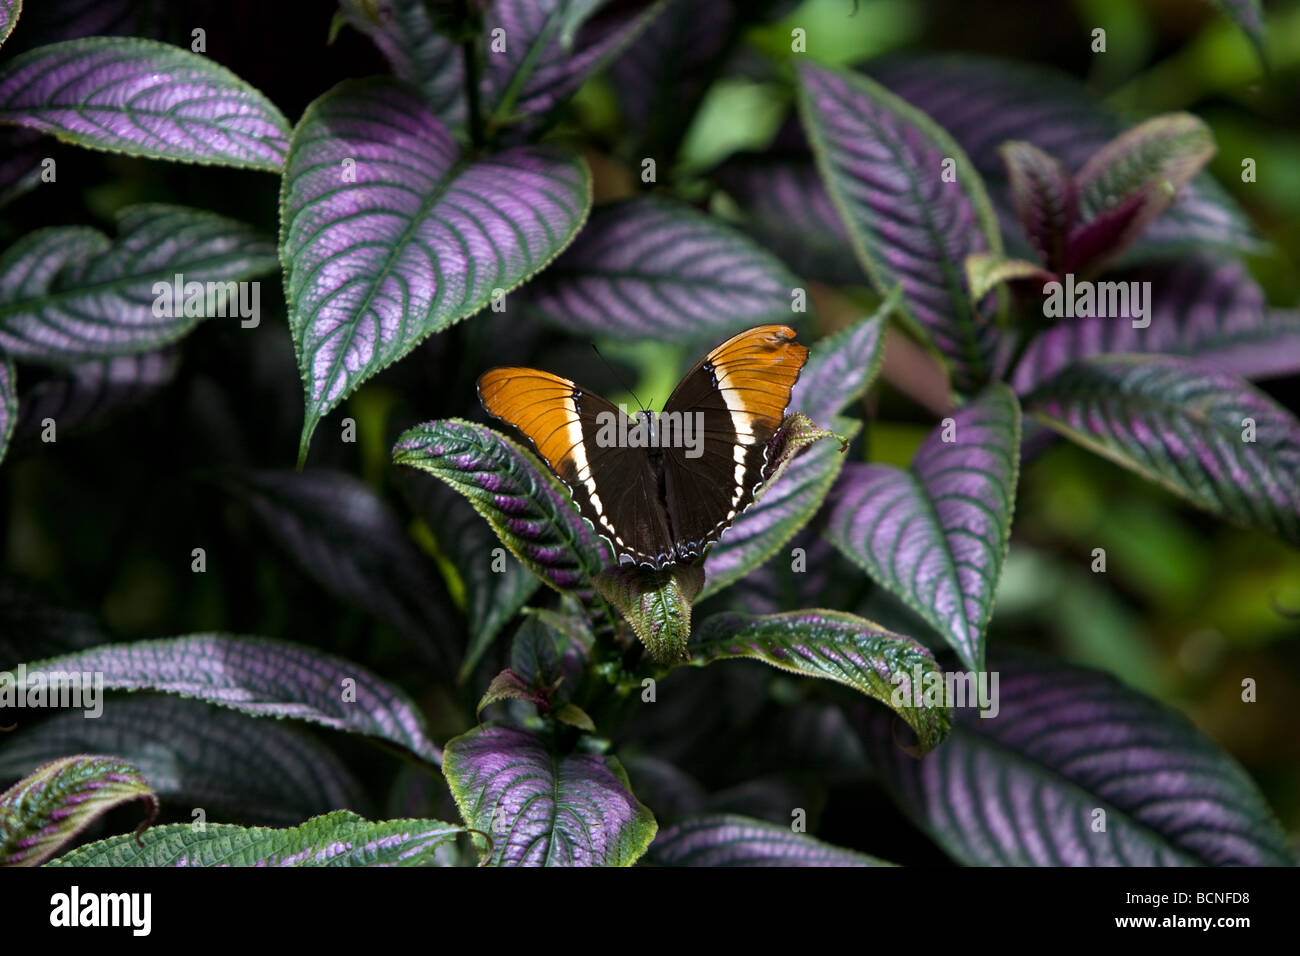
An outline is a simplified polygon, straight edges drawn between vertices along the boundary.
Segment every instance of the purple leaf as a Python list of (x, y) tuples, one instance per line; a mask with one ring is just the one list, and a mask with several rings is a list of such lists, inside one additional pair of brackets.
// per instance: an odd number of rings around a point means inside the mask
[(529, 569), (558, 591), (575, 593), (585, 604), (594, 600), (592, 578), (611, 560), (607, 549), (590, 524), (583, 520), (566, 490), (533, 455), (489, 427), (452, 419), (426, 423), (403, 433), (393, 451), (394, 463), (413, 466), (433, 475), (466, 497), (506, 546)]
[(40, 185), (41, 171), (38, 167), (42, 159), (52, 145), (49, 140), (36, 131), (18, 127), (0, 126), (0, 209)]
[(1078, 190), (1070, 171), (1058, 160), (1026, 142), (1010, 141), (1001, 146), (1000, 151), (1007, 168), (1012, 204), (1027, 237), (1049, 269), (1058, 272), (1064, 264), (1068, 239), (1078, 219)]
[(777, 255), (800, 277), (836, 285), (866, 285), (868, 280), (852, 250), (850, 235), (824, 184), (800, 133), (798, 149), (783, 150), (775, 146), (769, 151), (737, 154), (713, 172), (713, 177), (743, 210), (745, 227), (754, 238)]
[[(863, 267), (882, 294), (897, 283), (903, 286), (904, 312), (923, 330), (952, 365), (956, 387), (966, 391), (988, 378), (994, 341), (992, 324), (972, 303), (964, 286), (962, 264), (970, 253), (1002, 252), (996, 221), (978, 174), (954, 141), (925, 115), (867, 78), (806, 63), (800, 66), (799, 109), (827, 189), (844, 218)], [(944, 182), (945, 164), (951, 166), (956, 181)]]
[(364, 609), (392, 626), (425, 661), (450, 674), (459, 658), (458, 631), (448, 613), (450, 601), (436, 566), (411, 543), (397, 517), (368, 485), (346, 473), (312, 468), (301, 473), (293, 470), (234, 473), (223, 476), (222, 483), (236, 496), (245, 502), (272, 538), (308, 576), (345, 602)]
[(455, 568), (464, 591), (469, 628), (469, 638), (457, 678), (461, 684), (467, 680), (504, 626), (515, 616), (540, 585), (540, 579), (512, 555), (494, 553), (497, 540), (490, 526), (481, 519), (467, 500), (445, 483), (410, 472), (405, 487), (417, 512), (430, 530), (442, 555)]
[[(179, 339), (209, 315), (224, 314), (239, 322), (245, 292), (236, 283), (275, 269), (274, 245), (245, 225), (217, 215), (175, 206), (147, 204), (128, 207), (118, 215), (118, 236), (115, 241), (88, 227), (52, 227), (26, 234), (0, 256), (0, 349), (21, 360), (59, 366), (153, 350)], [(175, 295), (176, 276), (182, 276), (180, 297)], [(245, 290), (252, 306), (252, 288)]]
[(1189, 113), (1172, 113), (1153, 118), (1121, 134), (1092, 155), (1075, 177), (1081, 221), (1070, 239), (1065, 271), (1096, 271), (1133, 243), (1152, 221), (1171, 205), (1179, 190), (1204, 167), (1216, 150), (1212, 133), (1202, 121)]
[(492, 864), (502, 866), (630, 866), (646, 851), (658, 830), (652, 813), (631, 794), (626, 775), (615, 758), (586, 754), (557, 755), (539, 738), (516, 728), (498, 727), (473, 730), (448, 742), (443, 770), (466, 826), (492, 835)]
[(294, 131), (281, 192), (281, 251), (291, 328), (308, 395), (299, 458), (304, 459), (314, 426), (364, 380), (413, 349), (422, 339), (472, 314), (548, 264), (574, 236), (585, 219), (590, 202), (590, 177), (581, 158), (552, 146), (522, 147), (466, 162), (448, 132), (413, 93), (389, 80), (346, 81), (311, 104)]
[(714, 867), (863, 867), (892, 865), (876, 858), (825, 843), (805, 834), (791, 832), (791, 827), (734, 815), (710, 815), (691, 818), (659, 833), (647, 856), (647, 862), (661, 866)]
[(492, 678), (485, 692), (476, 705), (476, 716), (480, 716), (483, 709), (493, 704), (508, 700), (520, 700), (531, 703), (543, 710), (551, 710), (551, 701), (548, 688), (535, 685), (508, 667)]
[[(479, 54), (483, 67), (480, 91), (481, 108), (494, 122), (506, 124), (519, 115), (540, 116), (564, 101), (649, 24), (658, 10), (653, 5), (640, 12), (598, 14), (587, 19), (598, 4), (583, 3), (581, 10), (568, 0), (498, 0), (486, 6)], [(396, 75), (420, 88), (437, 117), (448, 126), (466, 122), (463, 52), (459, 43), (436, 31), (424, 0), (387, 0), (391, 15), (378, 24), (365, 15), (358, 0), (344, 0), (343, 11), (352, 25), (369, 36), (388, 60)], [(573, 42), (564, 43), (566, 33)]]
[(845, 445), (861, 427), (855, 419), (837, 418), (831, 423), (835, 432), (823, 430), (801, 414), (795, 413), (787, 418), (776, 438), (786, 442), (781, 456), (775, 458), (777, 468), (768, 476), (753, 503), (723, 534), (707, 553), (705, 561), (706, 581), (701, 597), (711, 596), (743, 577), (773, 556), (809, 521), (822, 505), (844, 462)]
[(595, 639), (584, 618), (571, 614), (563, 614), (546, 609), (528, 609), (524, 621), (516, 633), (511, 647), (510, 668), (529, 682), (541, 686), (558, 686), (561, 699), (567, 700), (583, 676)]
[(1163, 486), (1193, 504), (1241, 526), (1265, 529), (1292, 543), (1300, 543), (1300, 422), (1288, 411), (1261, 392), (1226, 373), (1204, 367), (1186, 359), (1167, 356), (1105, 355), (1083, 359), (1040, 385), (1025, 400), (1025, 407), (1046, 424), (1074, 441)]
[(108, 752), (135, 766), (159, 796), (182, 806), (220, 810), (263, 825), (285, 825), (337, 807), (361, 807), (365, 799), (362, 788), (341, 760), (314, 738), (290, 726), (271, 722), (255, 727), (246, 716), (188, 699), (145, 695), (108, 701), (100, 718), (87, 720), (81, 711), (65, 710), (10, 735), (0, 753), (0, 780), (18, 778), (43, 763), (73, 752)]
[[(947, 54), (893, 59), (874, 66), (870, 72), (890, 89), (924, 111), (954, 137), (983, 176), (996, 200), (1003, 198), (1005, 171), (997, 149), (1007, 140), (1024, 140), (1076, 170), (1127, 126), (1121, 118), (1093, 97), (1078, 81), (1058, 70), (982, 56)], [(1124, 262), (1181, 256), (1193, 249), (1213, 248), (1238, 253), (1255, 253), (1264, 247), (1235, 201), (1207, 174), (1202, 174), (1182, 190), (1171, 208), (1151, 224), (1125, 257)], [(999, 203), (1009, 211), (1010, 201)]]
[(802, 413), (816, 423), (826, 423), (865, 393), (879, 372), (883, 360), (886, 323), (889, 316), (898, 304), (902, 289), (896, 288), (879, 306), (874, 313), (814, 344), (792, 392), (788, 411)]
[(1011, 383), (1022, 396), (1078, 359), (1102, 353), (1165, 353), (1185, 355), (1200, 363), (1244, 378), (1271, 377), (1300, 371), (1300, 316), (1267, 309), (1262, 291), (1241, 263), (1198, 256), (1178, 263), (1114, 276), (1117, 281), (1151, 282), (1145, 327), (1134, 327), (1131, 315), (1066, 319), (1041, 332), (1029, 345), (1011, 376)]
[(0, 866), (38, 866), (76, 837), (98, 818), (115, 807), (138, 800), (148, 805), (148, 817), (129, 839), (136, 839), (159, 813), (159, 799), (134, 766), (115, 757), (80, 754), (64, 757), (44, 765), (0, 795)]
[(689, 206), (655, 196), (646, 196), (599, 206), (571, 247), (525, 289), (527, 308), (552, 324), (581, 335), (614, 335), (621, 338), (649, 338), (669, 342), (692, 342), (758, 325), (785, 322), (791, 319), (791, 292), (799, 284), (779, 261), (724, 223)]
[(149, 690), (196, 698), (256, 716), (299, 719), (347, 732), (362, 734), (398, 745), (424, 760), (438, 764), (442, 755), (426, 734), (423, 717), (404, 692), (353, 662), (313, 649), (282, 641), (214, 634), (104, 645), (26, 665), (26, 680), (17, 683), (28, 686), (37, 674), (73, 671), (103, 675), (104, 689), (132, 691)]
[(22, 0), (0, 0), (0, 44), (1, 46), (13, 31), (22, 9)]
[(76, 364), (56, 371), (23, 390), (18, 427), (18, 434), (33, 435), (38, 434), (46, 417), (56, 419), (61, 430), (92, 424), (155, 393), (173, 380), (181, 364), (178, 347), (167, 347), (159, 350)]
[(786, 414), (779, 430), (768, 443), (760, 486), (750, 507), (736, 519), (707, 553), (704, 567), (707, 573), (704, 596), (715, 593), (763, 563), (807, 522), (818, 509), (842, 463), (843, 452), (859, 425), (854, 419), (836, 419), (833, 424), (847, 434), (842, 436), (822, 428), (800, 412)]
[(826, 679), (845, 685), (888, 706), (915, 731), (923, 751), (938, 745), (947, 734), (952, 717), (947, 707), (916, 704), (912, 681), (917, 674), (928, 680), (941, 673), (930, 651), (911, 638), (886, 631), (870, 621), (847, 613), (825, 610), (810, 610), (768, 615), (718, 614), (701, 623), (688, 648), (691, 664), (699, 667), (720, 659), (743, 658), (759, 660), (783, 670), (804, 676)]
[(12, 361), (6, 356), (0, 355), (0, 462), (2, 462), (15, 426), (18, 414), (16, 374)]
[(226, 69), (206, 57), (170, 45), (146, 39), (91, 37), (42, 46), (17, 57), (0, 69), (0, 122), (24, 125), (87, 148), (183, 162), (232, 166), (278, 172), (284, 161), (289, 131), (287, 120), (266, 97)]
[(983, 670), (985, 636), (1008, 543), (1019, 467), (1020, 410), (1013, 392), (998, 383), (943, 422), (923, 442), (908, 471), (886, 465), (849, 465), (832, 493), (829, 534), (834, 545), (868, 572), (872, 579), (898, 597), (943, 635), (970, 669)]
[(888, 719), (875, 712), (867, 716), (867, 741), (877, 767), (899, 806), (958, 862), (976, 866), (1049, 866), (1290, 865), (1293, 861), (1276, 820), (1247, 774), (1181, 715), (1125, 687), (1107, 675), (1051, 661), (1015, 659), (997, 662), (999, 713), (990, 719), (971, 709), (960, 709), (950, 740), (920, 761), (904, 753), (892, 740)]
[(344, 809), (308, 820), (295, 828), (275, 829), (208, 823), (202, 830), (188, 823), (154, 827), (145, 836), (141, 847), (130, 835), (113, 837), (86, 845), (54, 861), (51, 865), (82, 867), (185, 867), (448, 866), (456, 864), (455, 840), (465, 829), (436, 820), (414, 819), (370, 822)]

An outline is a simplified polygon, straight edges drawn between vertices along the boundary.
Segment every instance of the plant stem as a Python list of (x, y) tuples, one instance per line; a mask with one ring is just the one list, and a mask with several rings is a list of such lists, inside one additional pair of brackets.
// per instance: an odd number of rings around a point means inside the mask
[[(484, 126), (480, 102), (480, 64), (478, 54), (479, 30), (471, 31), (466, 30), (466, 36), (461, 45), (468, 118), (468, 129), (472, 145), (476, 149), (482, 148), (485, 142)], [(457, 20), (463, 25), (469, 18), (468, 0), (456, 0), (456, 8)]]

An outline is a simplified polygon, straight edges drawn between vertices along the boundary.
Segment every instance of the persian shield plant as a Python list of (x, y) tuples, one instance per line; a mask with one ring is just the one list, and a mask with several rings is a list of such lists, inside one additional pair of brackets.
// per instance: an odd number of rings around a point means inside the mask
[[(1291, 865), (1295, 854), (1268, 795), (1151, 659), (1168, 633), (1058, 642), (1023, 623), (1040, 587), (1077, 617), (1084, 592), (1127, 622), (1140, 585), (1110, 575), (1092, 523), (1064, 513), (1108, 492), (1178, 522), (1295, 569), (1300, 538), (1300, 316), (1259, 223), (1220, 181), (1243, 134), (1181, 102), (1126, 117), (1063, 72), (975, 55), (828, 53), (854, 5), (713, 0), (342, 0), (312, 26), (312, 63), (291, 79), (229, 43), (250, 3), (204, 20), (123, 0), (110, 16), (68, 0), (37, 10), (0, 0), (0, 456), (11, 564), (0, 583), (0, 785), (0, 865), (879, 866), (944, 859), (967, 865)], [(732, 334), (758, 326), (790, 326), (809, 352), (763, 461), (754, 499), (701, 558), (652, 569), (624, 564), (525, 435), (484, 414), (473, 383), (490, 366), (530, 366), (661, 404), (683, 371)], [(903, 836), (818, 825), (873, 799)], [(1196, 679), (1249, 703), (1220, 639)], [(1270, 36), (1252, 4), (1220, 5), (1262, 55)], [(1164, 621), (1196, 559), (1184, 556), (1156, 582)], [(1291, 620), (1242, 583), (1243, 619)], [(128, 488), (137, 446), (154, 484)], [(1139, 565), (1156, 532), (1114, 560)], [(118, 833), (117, 821), (143, 808), (139, 829)]]

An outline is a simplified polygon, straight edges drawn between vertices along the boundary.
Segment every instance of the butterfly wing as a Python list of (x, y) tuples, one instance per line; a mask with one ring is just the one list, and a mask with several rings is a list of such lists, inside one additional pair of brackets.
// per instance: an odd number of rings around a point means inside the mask
[(477, 385), (481, 402), (488, 413), (520, 430), (568, 489), (581, 514), (612, 547), (620, 563), (632, 562), (659, 566), (673, 559), (674, 551), (658, 475), (652, 470), (645, 449), (622, 446), (600, 430), (621, 417), (633, 423), (607, 400), (559, 376), (530, 368), (506, 367), (489, 370), (481, 376)]
[(677, 444), (664, 450), (666, 506), (680, 561), (700, 556), (753, 501), (767, 463), (767, 444), (780, 427), (792, 390), (807, 357), (807, 349), (796, 342), (793, 328), (768, 324), (740, 333), (714, 349), (682, 379), (665, 406), (665, 413), (678, 412), (703, 425), (702, 440), (695, 449)]

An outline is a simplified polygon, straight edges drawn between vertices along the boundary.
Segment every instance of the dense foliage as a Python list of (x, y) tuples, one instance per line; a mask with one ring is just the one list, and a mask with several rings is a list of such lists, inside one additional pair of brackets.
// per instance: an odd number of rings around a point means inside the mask
[[(1159, 93), (1108, 103), (1138, 27), (1100, 29), (1064, 10), (1043, 30), (1095, 78), (987, 53), (927, 53), (914, 8), (928, 8), (938, 48), (956, 6), (813, 0), (345, 0), (329, 5), (157, 4), (143, 0), (0, 0), (0, 470), (6, 567), (0, 591), (0, 784), (0, 863), (12, 865), (889, 865), (1292, 864), (1300, 782), (1272, 746), (1226, 746), (1227, 726), (1284, 726), (1300, 676), (1294, 641), (1300, 537), (1300, 333), (1295, 236), (1238, 194), (1285, 173), (1286, 155)], [(790, 324), (811, 351), (769, 455), (761, 495), (696, 566), (623, 569), (544, 461), (479, 407), (474, 381), (489, 366), (518, 363), (557, 372), (609, 395), (663, 400), (682, 371), (731, 333), (766, 323)], [(1257, 115), (1272, 116), (1296, 87), (1295, 49), (1265, 72), (1271, 37), (1256, 3), (1186, 3), (1185, 16), (1232, 53)], [(1237, 582), (1230, 607), (1191, 604), (1215, 577)], [(1255, 657), (1230, 658), (1221, 631), (1238, 628)]]

